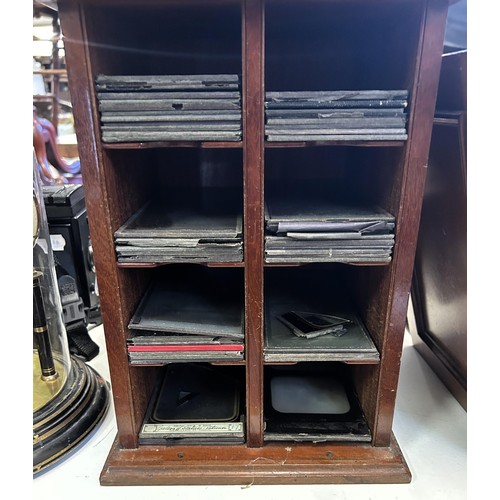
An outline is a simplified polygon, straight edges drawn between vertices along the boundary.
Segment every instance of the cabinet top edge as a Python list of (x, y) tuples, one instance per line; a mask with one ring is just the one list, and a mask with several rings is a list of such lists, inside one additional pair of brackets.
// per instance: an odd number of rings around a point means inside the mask
[[(166, 6), (171, 5), (173, 6), (209, 4), (216, 5), (225, 5), (244, 4), (247, 0), (56, 0), (37, 0), (37, 4), (45, 6), (57, 11), (58, 9), (58, 4), (74, 4), (106, 6), (115, 6), (119, 7), (128, 6)], [(264, 4), (285, 3), (291, 4), (296, 3), (325, 4), (329, 3), (348, 4), (389, 4), (436, 3), (447, 3), (451, 6), (460, 0), (254, 0), (260, 1)]]

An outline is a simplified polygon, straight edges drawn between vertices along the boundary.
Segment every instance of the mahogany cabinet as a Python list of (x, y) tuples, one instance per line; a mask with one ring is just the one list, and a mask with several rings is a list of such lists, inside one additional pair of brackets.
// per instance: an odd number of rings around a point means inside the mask
[[(409, 482), (412, 476), (392, 431), (400, 362), (442, 52), (448, 0), (60, 0), (59, 7), (92, 242), (102, 310), (118, 433), (101, 474), (102, 485), (137, 484), (386, 483)], [(113, 233), (148, 200), (164, 196), (168, 187), (200, 190), (212, 185), (229, 188), (240, 200), (243, 216), (243, 262), (206, 264), (210, 269), (231, 268), (244, 287), (244, 361), (227, 362), (244, 377), (244, 444), (152, 446), (139, 444), (138, 435), (152, 394), (162, 372), (162, 366), (131, 366), (127, 350), (128, 323), (153, 277), (173, 265), (181, 274), (184, 264), (141, 265), (117, 263)], [(332, 363), (348, 372), (370, 432), (369, 442), (339, 441), (301, 442), (266, 439), (267, 376), (280, 362), (265, 361), (265, 336), (266, 284), (274, 276), (282, 274), (299, 283), (309, 269), (322, 277), (321, 293), (327, 297), (334, 289), (350, 295), (379, 355), (368, 362), (348, 356)], [(242, 141), (197, 141), (103, 142), (95, 81), (98, 75), (240, 74), (242, 93)], [(276, 188), (285, 194), (304, 186), (376, 204), (395, 216), (395, 242), (390, 262), (266, 264), (264, 248), (266, 194)], [(265, 91), (362, 90), (408, 90), (407, 140), (339, 140), (272, 142), (265, 140)], [(322, 360), (310, 364), (322, 367)]]

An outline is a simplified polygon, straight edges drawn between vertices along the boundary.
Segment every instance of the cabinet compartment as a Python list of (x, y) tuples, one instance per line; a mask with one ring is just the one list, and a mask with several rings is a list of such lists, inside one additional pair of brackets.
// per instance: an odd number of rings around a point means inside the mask
[(101, 130), (101, 139), (106, 145), (135, 144), (143, 142), (221, 142), (240, 143), (242, 134), (242, 112), (241, 79), (242, 70), (241, 29), (241, 10), (238, 2), (225, 2), (214, 7), (203, 2), (184, 4), (176, 2), (165, 5), (147, 2), (140, 7), (127, 3), (117, 10), (113, 6), (92, 4), (88, 9), (86, 16), (90, 37), (95, 41), (90, 46), (92, 64), (91, 71)]
[(335, 147), (287, 148), (266, 149), (265, 204), (265, 252), (266, 263), (342, 262), (380, 265), (389, 263), (392, 258), (396, 232), (398, 201), (401, 191), (400, 176), (402, 153), (401, 148), (363, 148), (339, 146)]
[[(326, 361), (345, 361), (376, 364), (379, 360), (379, 353), (362, 318), (364, 312), (359, 309), (355, 299), (351, 295), (349, 284), (351, 273), (340, 264), (319, 264), (292, 268), (267, 268), (264, 276), (265, 290), (265, 327), (264, 360), (269, 362)], [(313, 326), (326, 322), (337, 325), (322, 329)], [(299, 322), (294, 321), (291, 315), (306, 319)], [(293, 326), (297, 327), (299, 332), (294, 331)]]
[(412, 104), (411, 85), (414, 70), (415, 46), (418, 35), (417, 25), (414, 21), (419, 15), (415, 5), (392, 2), (380, 5), (366, 5), (355, 2), (295, 2), (267, 1), (266, 6), (266, 27), (265, 46), (266, 62), (265, 85), (266, 116), (265, 135), (268, 144), (339, 142), (354, 143), (404, 143), (408, 137), (408, 112)]
[(245, 392), (244, 375), (242, 367), (212, 366), (204, 363), (190, 364), (177, 364), (173, 363), (160, 371), (156, 387), (149, 404), (139, 436), (139, 443), (143, 445), (168, 445), (172, 446), (195, 445), (235, 445), (244, 443), (245, 429), (244, 396)]
[(376, 148), (362, 148), (354, 146), (319, 146), (303, 148), (266, 148), (265, 153), (265, 200), (274, 197), (291, 197), (296, 196), (312, 198), (318, 194), (326, 195), (340, 202), (376, 204), (392, 214), (397, 213), (402, 190), (402, 176), (404, 156), (403, 148), (382, 147)]
[[(113, 229), (119, 265), (130, 265), (178, 262), (241, 262), (243, 258), (242, 240), (243, 219), (242, 154), (238, 149), (162, 148), (141, 150), (107, 150), (112, 177), (109, 188), (118, 193), (113, 209), (116, 218)], [(150, 211), (156, 216), (146, 216)]]
[(266, 91), (377, 90), (409, 89), (413, 78), (416, 43), (419, 35), (419, 19), (422, 13), (416, 2), (347, 2), (305, 1), (288, 2), (281, 0), (268, 0), (266, 4), (265, 65)]
[(338, 363), (300, 363), (294, 366), (268, 366), (265, 370), (265, 387), (264, 408), (265, 428), (264, 441), (313, 442), (371, 442), (371, 434), (350, 378), (349, 367)]
[(245, 339), (244, 324), (244, 278), (242, 269), (208, 268), (204, 266), (187, 264), (166, 266), (157, 271), (133, 313), (128, 324), (128, 334), (127, 345), (129, 360), (132, 365), (162, 365), (174, 362), (185, 363), (220, 361), (227, 362), (243, 360)]
[(85, 15), (89, 37), (92, 42), (89, 46), (93, 78), (99, 74), (114, 75), (172, 75), (195, 74), (242, 74), (241, 41), (241, 15), (239, 1), (226, 1), (215, 4), (203, 2), (171, 2), (167, 4), (158, 2), (142, 2), (135, 4), (127, 2), (118, 6), (109, 3), (97, 3), (87, 6)]

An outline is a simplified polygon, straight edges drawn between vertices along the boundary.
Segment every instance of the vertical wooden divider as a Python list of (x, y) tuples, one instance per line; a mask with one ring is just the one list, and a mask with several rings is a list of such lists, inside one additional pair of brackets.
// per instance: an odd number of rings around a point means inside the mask
[(244, 208), (244, 249), (245, 271), (245, 323), (246, 345), (246, 391), (247, 443), (249, 447), (259, 447), (263, 445), (263, 328), (264, 323), (263, 302), (263, 277), (264, 259), (263, 255), (264, 229), (264, 175), (263, 170), (264, 138), (263, 134), (264, 118), (264, 9), (263, 0), (242, 0), (242, 37), (243, 133)]

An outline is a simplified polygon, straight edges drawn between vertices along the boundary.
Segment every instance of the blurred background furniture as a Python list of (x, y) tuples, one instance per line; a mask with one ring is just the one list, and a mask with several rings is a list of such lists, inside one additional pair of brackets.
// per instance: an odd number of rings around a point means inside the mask
[(467, 400), (467, 138), (467, 49), (443, 53), (439, 88), (431, 144), (412, 287), (408, 326), (416, 348), (466, 410)]
[(72, 105), (67, 76), (64, 42), (60, 26), (57, 2), (48, 0), (33, 0), (33, 43), (32, 47), (33, 67), (33, 104), (36, 109), (38, 118), (50, 121), (54, 129), (59, 152), (62, 157), (74, 159), (78, 157), (78, 153), (73, 122)]

